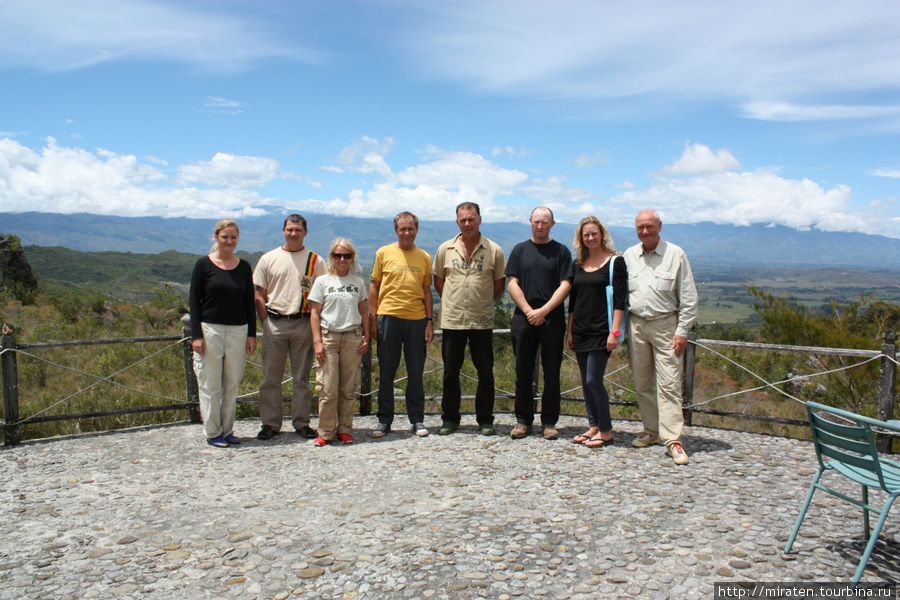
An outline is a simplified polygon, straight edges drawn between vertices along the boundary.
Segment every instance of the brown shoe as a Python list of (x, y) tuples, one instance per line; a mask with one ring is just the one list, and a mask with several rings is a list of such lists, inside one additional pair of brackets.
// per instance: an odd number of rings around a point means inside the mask
[(557, 439), (558, 435), (558, 431), (555, 427), (555, 425), (542, 425), (542, 432), (544, 439), (548, 440), (552, 440)]
[(531, 431), (531, 427), (524, 424), (518, 423), (510, 433), (510, 437), (513, 439), (520, 439), (526, 437)]

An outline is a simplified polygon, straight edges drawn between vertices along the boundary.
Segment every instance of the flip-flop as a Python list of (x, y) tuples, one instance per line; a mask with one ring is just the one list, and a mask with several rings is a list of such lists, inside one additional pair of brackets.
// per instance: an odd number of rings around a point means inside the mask
[(609, 445), (613, 443), (614, 439), (605, 440), (599, 437), (593, 437), (583, 442), (586, 447), (595, 448), (600, 448), (604, 446)]
[(591, 436), (584, 434), (579, 434), (573, 438), (573, 443), (583, 443), (591, 439)]

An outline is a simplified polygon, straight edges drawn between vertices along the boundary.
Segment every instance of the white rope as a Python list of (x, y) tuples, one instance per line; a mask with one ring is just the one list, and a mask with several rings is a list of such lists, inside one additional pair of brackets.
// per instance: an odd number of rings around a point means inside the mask
[(817, 376), (826, 375), (857, 367), (865, 364), (874, 360), (878, 360), (881, 356), (874, 356), (857, 363), (821, 372), (788, 378), (774, 383), (767, 382), (764, 378), (747, 368), (726, 356), (708, 347), (694, 341), (690, 341), (696, 346), (704, 349), (722, 358), (728, 362), (742, 369), (751, 375), (763, 382), (765, 385), (729, 393), (725, 394), (700, 402), (695, 402), (685, 408), (693, 408), (705, 405), (717, 400), (767, 388), (772, 388), (787, 397), (801, 404), (806, 404), (804, 401), (781, 389), (775, 386), (794, 381), (800, 381), (813, 378)]
[(59, 368), (70, 370), (86, 376), (96, 378), (95, 382), (27, 417), (18, 421), (15, 425), (26, 423), (74, 397), (105, 382), (131, 392), (172, 402), (183, 402), (183, 400), (175, 399), (135, 389), (112, 380), (111, 378), (138, 365), (145, 361), (182, 343), (187, 339), (186, 337), (144, 357), (137, 361), (104, 377), (72, 367), (60, 364), (16, 348), (16, 352)]

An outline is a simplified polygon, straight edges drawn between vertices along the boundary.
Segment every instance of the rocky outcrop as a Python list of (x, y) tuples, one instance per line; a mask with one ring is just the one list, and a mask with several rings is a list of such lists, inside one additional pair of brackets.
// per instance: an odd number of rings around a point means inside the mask
[(30, 303), (36, 294), (38, 285), (35, 275), (23, 251), (18, 237), (0, 233), (0, 291), (5, 291), (24, 303)]

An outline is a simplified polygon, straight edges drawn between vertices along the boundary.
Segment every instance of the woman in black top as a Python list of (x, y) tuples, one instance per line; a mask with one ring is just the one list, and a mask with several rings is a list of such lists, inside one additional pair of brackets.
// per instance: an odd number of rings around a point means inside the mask
[(233, 255), (239, 236), (239, 229), (234, 220), (224, 219), (216, 224), (214, 231), (214, 244), (209, 255), (198, 260), (192, 274), (189, 298), (192, 335), (193, 360), (198, 382), (199, 401), (207, 443), (217, 448), (240, 444), (240, 440), (233, 432), (237, 397), (247, 355), (256, 349), (256, 319), (251, 267), (248, 262)]
[[(613, 435), (608, 395), (602, 381), (610, 353), (618, 346), (621, 325), (626, 306), (628, 277), (624, 260), (618, 260), (608, 229), (594, 215), (581, 219), (575, 234), (574, 243), (575, 251), (574, 274), (569, 301), (569, 314), (566, 341), (567, 347), (577, 355), (590, 428), (572, 441), (591, 447), (600, 447), (612, 443)], [(615, 260), (612, 279), (613, 293), (613, 322), (610, 328), (608, 313), (607, 287), (610, 283), (610, 267)]]

